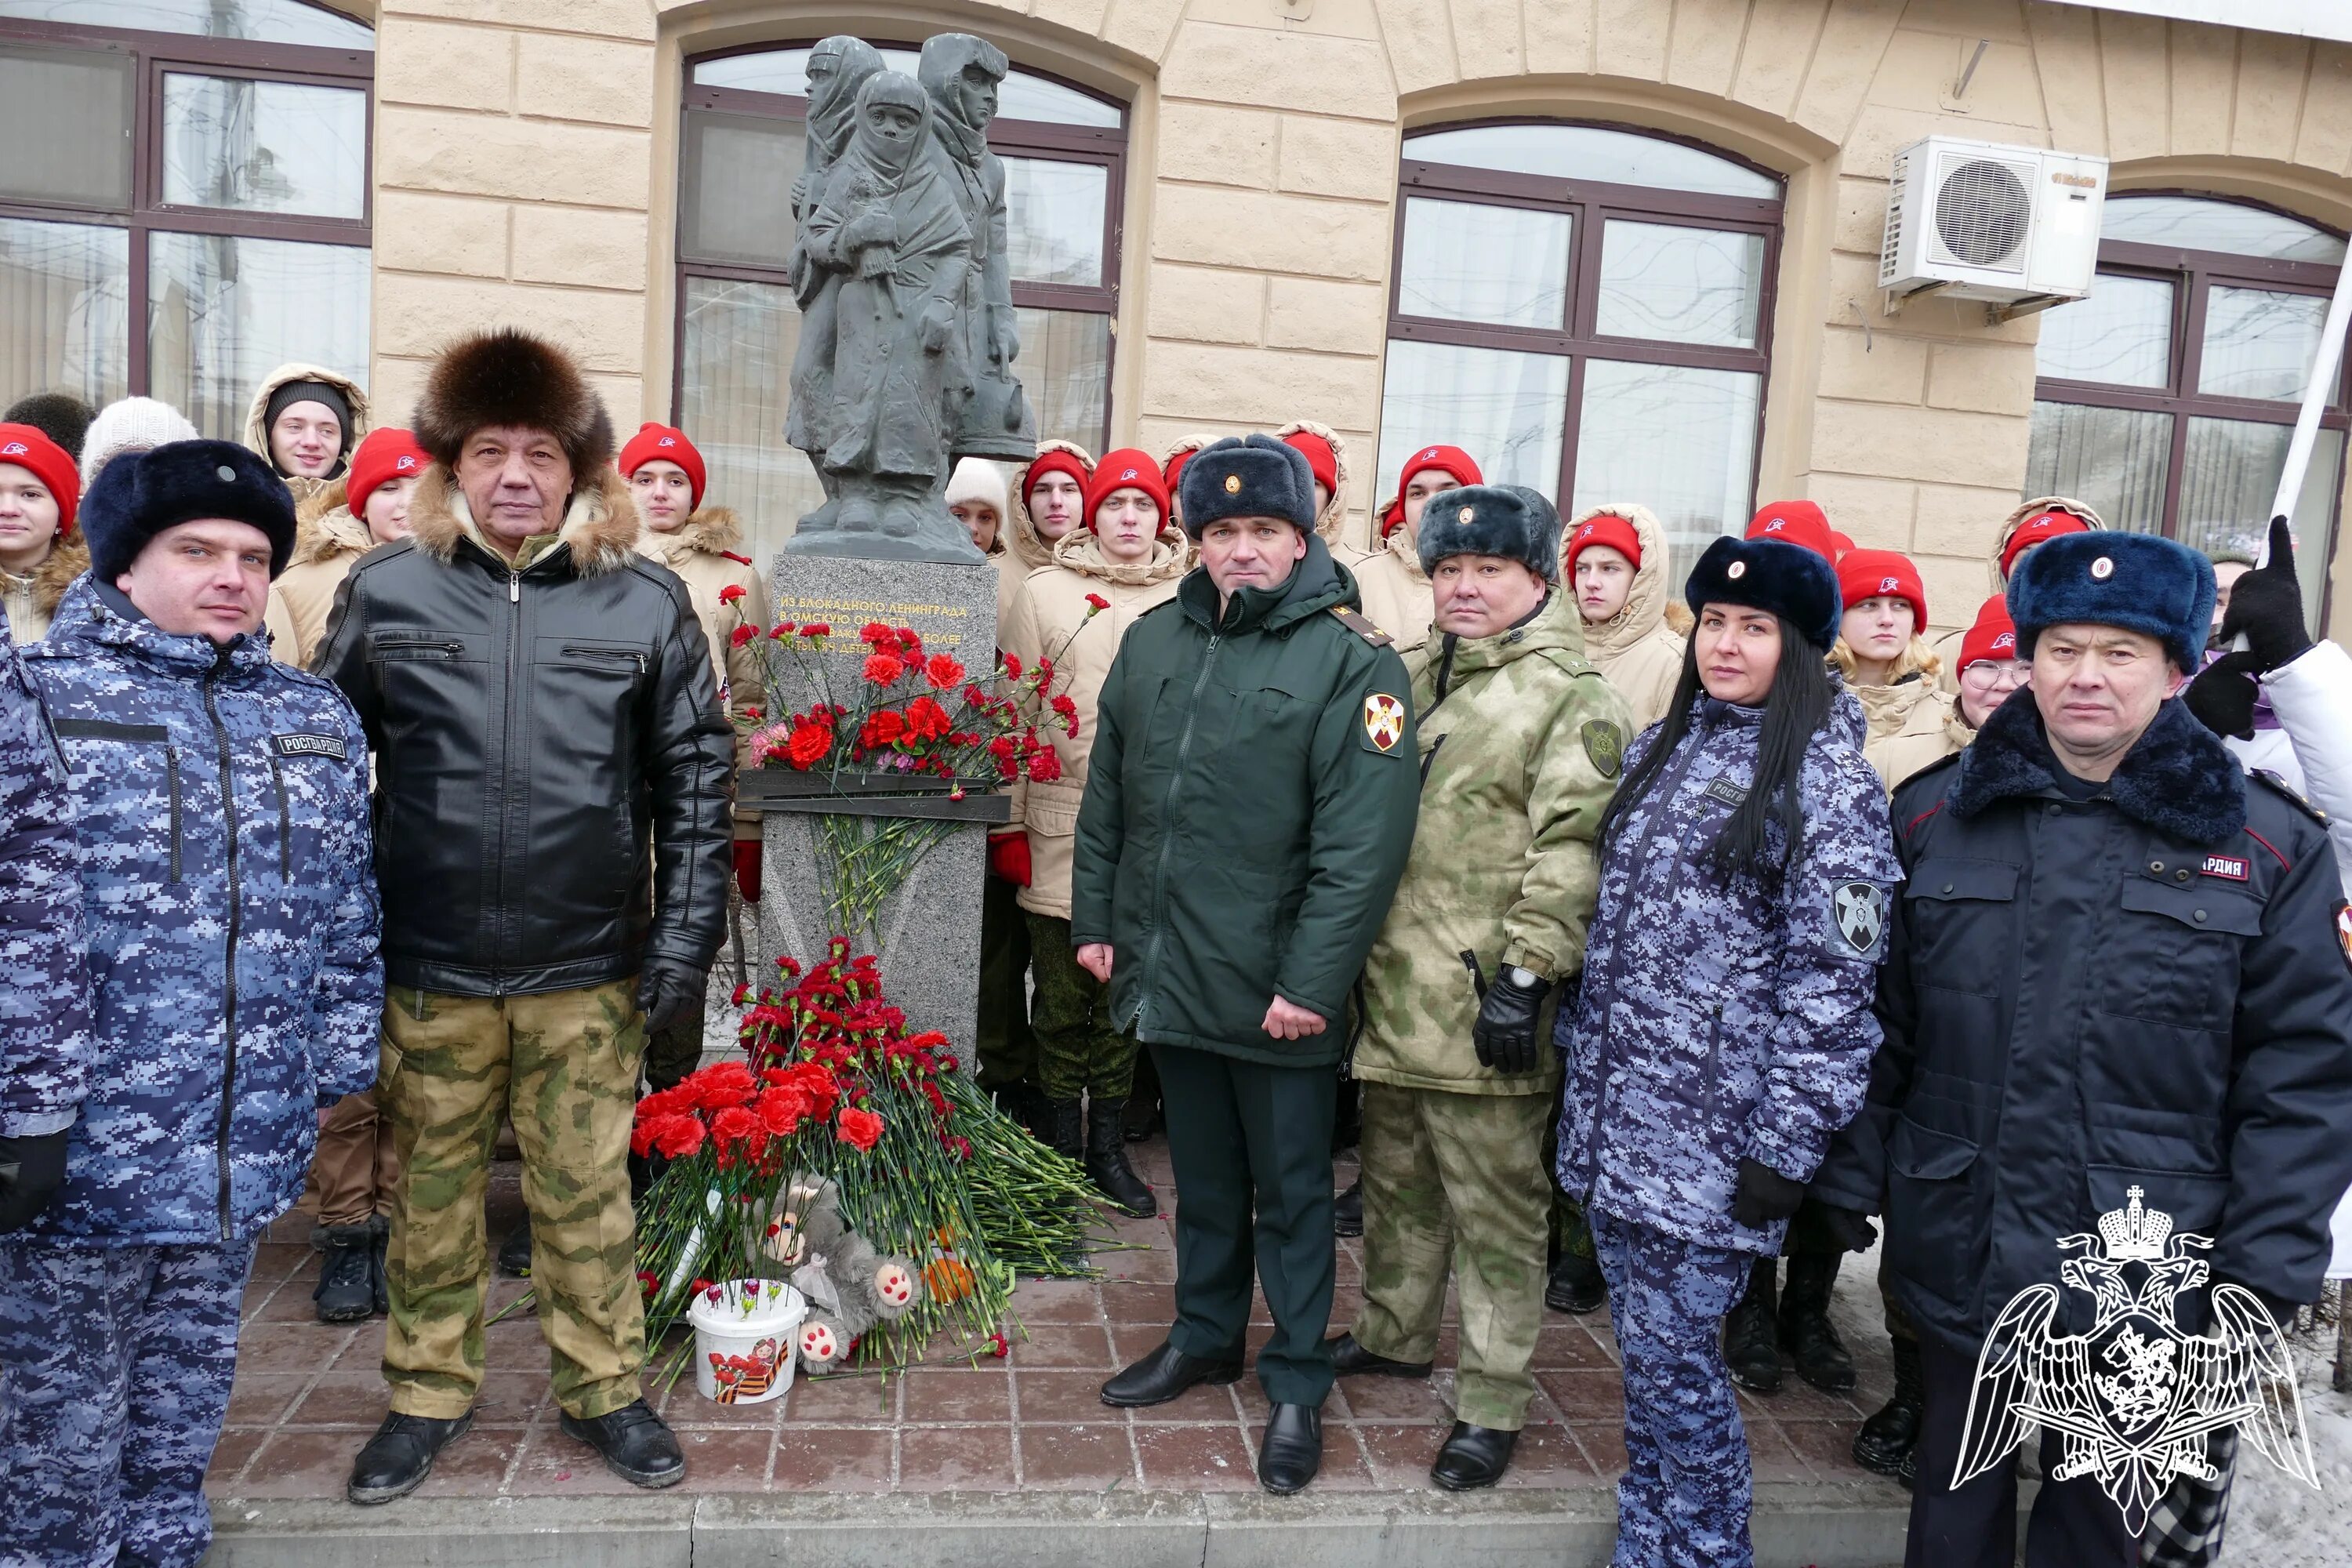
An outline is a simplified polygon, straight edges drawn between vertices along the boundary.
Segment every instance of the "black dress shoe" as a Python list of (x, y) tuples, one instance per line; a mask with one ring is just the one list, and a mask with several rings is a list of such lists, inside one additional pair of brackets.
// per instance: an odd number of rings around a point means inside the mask
[(1517, 1439), (1517, 1431), (1486, 1428), (1457, 1421), (1432, 1467), (1432, 1479), (1441, 1488), (1457, 1492), (1493, 1486), (1507, 1470)]
[(1182, 1352), (1167, 1342), (1107, 1382), (1099, 1392), (1103, 1405), (1123, 1408), (1150, 1407), (1171, 1401), (1196, 1384), (1225, 1385), (1239, 1380), (1244, 1369), (1244, 1349), (1238, 1344), (1216, 1358), (1199, 1358)]
[(530, 1222), (527, 1215), (499, 1247), (497, 1258), (497, 1267), (501, 1273), (510, 1278), (526, 1279), (530, 1276), (532, 1248)]
[(347, 1489), (347, 1500), (358, 1505), (381, 1505), (411, 1492), (429, 1476), (438, 1451), (470, 1429), (474, 1417), (471, 1411), (455, 1419), (441, 1419), (390, 1413), (357, 1456)]
[(1552, 1310), (1581, 1315), (1601, 1308), (1606, 1301), (1606, 1281), (1595, 1259), (1570, 1251), (1563, 1251), (1549, 1279), (1544, 1298), (1546, 1306)]
[(1363, 1348), (1349, 1332), (1344, 1332), (1327, 1342), (1332, 1355), (1335, 1371), (1339, 1376), (1379, 1375), (1406, 1378), (1424, 1378), (1430, 1375), (1433, 1363), (1414, 1363), (1381, 1356)]
[(1361, 1183), (1360, 1179), (1336, 1196), (1334, 1202), (1334, 1230), (1336, 1235), (1344, 1237), (1360, 1237), (1363, 1233), (1363, 1214)]
[(1293, 1404), (1274, 1404), (1260, 1445), (1258, 1473), (1263, 1488), (1276, 1496), (1298, 1493), (1316, 1478), (1322, 1455), (1322, 1429), (1319, 1407)]
[(675, 1436), (642, 1399), (598, 1417), (583, 1419), (564, 1413), (559, 1424), (562, 1433), (593, 1447), (614, 1473), (641, 1488), (656, 1489), (674, 1485), (685, 1477), (685, 1462)]

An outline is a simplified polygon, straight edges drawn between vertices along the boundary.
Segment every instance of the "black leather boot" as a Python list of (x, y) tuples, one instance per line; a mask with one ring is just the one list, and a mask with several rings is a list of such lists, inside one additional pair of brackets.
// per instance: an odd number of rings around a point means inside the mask
[(1775, 1311), (1778, 1258), (1761, 1256), (1753, 1261), (1748, 1289), (1724, 1321), (1724, 1353), (1732, 1380), (1741, 1387), (1759, 1394), (1777, 1393), (1780, 1383), (1780, 1365)]
[(1085, 1170), (1097, 1187), (1123, 1212), (1132, 1217), (1147, 1217), (1158, 1212), (1153, 1190), (1138, 1177), (1128, 1163), (1123, 1134), (1124, 1100), (1097, 1098), (1089, 1100), (1086, 1115)]
[(471, 1411), (456, 1419), (439, 1419), (390, 1413), (356, 1458), (346, 1496), (355, 1505), (374, 1505), (388, 1502), (415, 1489), (430, 1473), (438, 1452), (470, 1429), (474, 1417)]
[(1139, 1093), (1130, 1095), (1123, 1113), (1123, 1137), (1127, 1142), (1144, 1142), (1165, 1129), (1163, 1105), (1156, 1093), (1148, 1096)]
[(497, 1257), (497, 1267), (500, 1272), (510, 1278), (528, 1279), (531, 1271), (531, 1230), (530, 1218), (527, 1214), (500, 1246)]
[(1516, 1444), (1517, 1431), (1486, 1428), (1457, 1421), (1432, 1467), (1432, 1479), (1440, 1488), (1455, 1492), (1493, 1486), (1506, 1472)]
[(374, 1307), (373, 1273), (373, 1235), (369, 1225), (323, 1227), (323, 1253), (320, 1280), (313, 1293), (318, 1321), (330, 1323), (353, 1322), (369, 1317)]
[(1238, 1343), (1216, 1358), (1193, 1357), (1166, 1342), (1105, 1384), (1099, 1393), (1103, 1405), (1122, 1408), (1150, 1407), (1173, 1400), (1196, 1384), (1224, 1385), (1239, 1380), (1244, 1369), (1244, 1347)]
[(1922, 1418), (1923, 1392), (1919, 1346), (1916, 1340), (1895, 1339), (1892, 1341), (1894, 1384), (1893, 1394), (1881, 1408), (1863, 1423), (1853, 1444), (1853, 1458), (1859, 1466), (1876, 1474), (1896, 1476), (1916, 1448)]
[(1334, 1230), (1337, 1237), (1358, 1237), (1363, 1234), (1363, 1214), (1361, 1183), (1360, 1178), (1334, 1198)]
[(1596, 1259), (1564, 1249), (1549, 1277), (1545, 1294), (1545, 1305), (1552, 1310), (1582, 1315), (1601, 1308), (1606, 1301), (1606, 1283)]
[(1380, 1375), (1410, 1378), (1424, 1378), (1430, 1375), (1433, 1363), (1415, 1363), (1381, 1356), (1365, 1349), (1355, 1340), (1351, 1332), (1344, 1332), (1326, 1342), (1331, 1351), (1336, 1375)]
[(1322, 1455), (1322, 1431), (1319, 1407), (1295, 1404), (1274, 1404), (1261, 1442), (1257, 1473), (1264, 1489), (1276, 1495), (1291, 1495), (1304, 1489), (1318, 1474)]
[(685, 1460), (675, 1436), (665, 1422), (641, 1399), (601, 1416), (584, 1419), (563, 1414), (559, 1424), (562, 1432), (594, 1448), (613, 1472), (640, 1487), (656, 1489), (675, 1484), (685, 1477)]
[(1044, 1140), (1056, 1152), (1074, 1161), (1082, 1161), (1085, 1154), (1085, 1118), (1083, 1102), (1077, 1099), (1066, 1101), (1046, 1101), (1046, 1123), (1049, 1135)]
[(1788, 1258), (1788, 1276), (1779, 1306), (1779, 1335), (1803, 1381), (1827, 1393), (1841, 1394), (1852, 1391), (1857, 1379), (1854, 1363), (1829, 1319), (1829, 1299), (1843, 1257), (1843, 1253), (1801, 1255)]

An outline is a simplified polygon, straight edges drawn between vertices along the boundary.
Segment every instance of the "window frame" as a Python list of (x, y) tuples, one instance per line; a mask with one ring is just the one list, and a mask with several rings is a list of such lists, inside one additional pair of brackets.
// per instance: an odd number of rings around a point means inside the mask
[[(1000, 156), (1034, 157), (1099, 166), (1107, 170), (1102, 242), (1103, 282), (1097, 286), (1012, 282), (1013, 306), (1102, 315), (1109, 321), (1101, 425), (1095, 437), (1097, 451), (1109, 440), (1116, 374), (1126, 171), (1133, 107), (1096, 89), (1016, 59), (1011, 68), (1051, 81), (1119, 110), (1119, 126), (1086, 127), (998, 118), (989, 126), (988, 147)], [(672, 416), (683, 406), (688, 279), (696, 278), (772, 285), (790, 290), (790, 282), (783, 267), (694, 260), (687, 248), (686, 155), (688, 148), (690, 117), (697, 110), (805, 123), (807, 99), (694, 82), (695, 67), (716, 59), (812, 47), (818, 37), (766, 40), (688, 55), (682, 62), (684, 83), (679, 116), (679, 168), (673, 244), (675, 264), (671, 401)], [(877, 37), (865, 40), (879, 47), (919, 50), (920, 43)]]
[[(1570, 358), (1557, 494), (1564, 516), (1572, 505), (1588, 363), (1591, 359), (1754, 374), (1758, 379), (1757, 422), (1749, 480), (1750, 502), (1760, 481), (1775, 311), (1786, 207), (1786, 176), (1750, 160), (1697, 139), (1625, 121), (1545, 116), (1499, 116), (1408, 126), (1402, 136), (1510, 125), (1590, 127), (1681, 144), (1763, 174), (1781, 185), (1782, 198), (1771, 200), (1482, 169), (1401, 156), (1385, 338), (1439, 344), (1541, 353)], [(1409, 315), (1401, 310), (1407, 204), (1413, 196), (1567, 214), (1571, 219), (1564, 329), (1538, 329)], [(1609, 335), (1597, 331), (1602, 244), (1611, 217), (1655, 225), (1759, 234), (1763, 239), (1755, 347), (1745, 349)]]
[[(0, 44), (129, 56), (133, 61), (131, 203), (127, 209), (0, 196), (0, 218), (128, 230), (126, 394), (143, 396), (150, 392), (151, 282), (152, 235), (161, 232), (342, 245), (373, 251), (375, 52), (0, 17)], [(361, 91), (365, 97), (365, 132), (362, 151), (362, 211), (356, 220), (163, 204), (163, 79), (167, 72), (277, 81)]]

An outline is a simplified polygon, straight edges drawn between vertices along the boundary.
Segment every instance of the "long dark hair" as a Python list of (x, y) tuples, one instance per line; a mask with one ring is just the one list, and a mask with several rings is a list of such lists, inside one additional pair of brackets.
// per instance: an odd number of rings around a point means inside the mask
[[(1812, 644), (1788, 620), (1776, 616), (1781, 638), (1780, 658), (1765, 702), (1751, 787), (1718, 832), (1706, 855), (1717, 873), (1727, 879), (1743, 868), (1767, 879), (1776, 879), (1801, 847), (1803, 826), (1800, 781), (1806, 750), (1828, 715), (1834, 691), (1828, 667)], [(1597, 855), (1611, 854), (1622, 825), (1654, 785), (1672, 753), (1689, 732), (1694, 704), (1704, 692), (1697, 668), (1694, 629), (1661, 731), (1643, 758), (1626, 775), (1604, 814), (1596, 843)], [(1770, 855), (1767, 825), (1775, 819), (1783, 829), (1783, 845), (1777, 859)]]

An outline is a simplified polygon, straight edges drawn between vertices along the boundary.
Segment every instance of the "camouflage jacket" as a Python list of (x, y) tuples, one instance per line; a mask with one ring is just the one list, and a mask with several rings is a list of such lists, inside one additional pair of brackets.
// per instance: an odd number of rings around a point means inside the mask
[(123, 1244), (189, 1244), (247, 1237), (299, 1196), (314, 1146), (317, 1107), (374, 1081), (383, 992), (368, 818), (365, 741), (355, 715), (331, 684), (274, 661), (257, 635), (218, 647), (204, 637), (167, 635), (87, 576), (67, 594), (47, 639), (23, 651), (64, 753), (79, 846), (96, 1050), (62, 1190), (34, 1228)]
[(89, 1050), (81, 889), (63, 765), (45, 715), (4, 629), (0, 629), (0, 1136), (40, 1136), (70, 1127), (85, 1095)]
[[(1746, 870), (1724, 879), (1704, 853), (1752, 783), (1762, 713), (1700, 696), (1686, 732), (1643, 799), (1625, 819), (1604, 862), (1578, 1007), (1560, 1014), (1555, 1036), (1568, 1054), (1558, 1174), (1563, 1189), (1605, 1212), (1698, 1244), (1773, 1255), (1785, 1227), (1743, 1228), (1729, 1218), (1739, 1158), (1752, 1158), (1799, 1182), (1811, 1178), (1833, 1134), (1861, 1110), (1881, 1031), (1872, 1011), (1877, 967), (1885, 956), (1889, 889), (1899, 879), (1884, 788), (1863, 755), (1864, 724), (1856, 700), (1842, 689), (1801, 763), (1802, 840), (1772, 886)], [(1628, 753), (1629, 771), (1665, 731), (1654, 726)]]
[(1528, 624), (1489, 637), (1465, 640), (1444, 636), (1407, 652), (1423, 782), (1411, 858), (1366, 964), (1366, 1031), (1354, 1058), (1355, 1076), (1370, 1081), (1466, 1093), (1522, 1094), (1554, 1091), (1559, 1069), (1549, 1058), (1538, 1072), (1508, 1076), (1478, 1065), (1471, 1037), (1485, 983), (1513, 963), (1557, 982), (1579, 972), (1600, 880), (1591, 841), (1614, 789), (1630, 726), (1625, 700), (1584, 660), (1574, 600), (1556, 592)]

